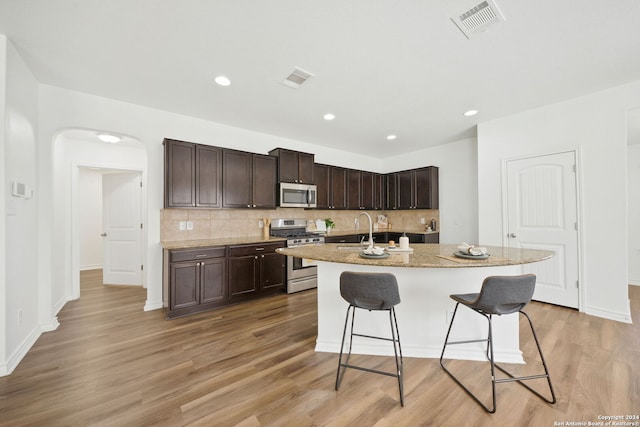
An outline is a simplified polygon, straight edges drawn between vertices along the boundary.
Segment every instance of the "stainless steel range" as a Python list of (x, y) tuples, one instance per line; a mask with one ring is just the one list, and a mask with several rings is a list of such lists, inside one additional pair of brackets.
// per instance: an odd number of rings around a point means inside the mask
[[(320, 234), (307, 231), (307, 220), (303, 219), (272, 219), (270, 234), (274, 236), (287, 238), (287, 247), (293, 247), (311, 244), (324, 244), (324, 236)], [(317, 267), (310, 261), (295, 257), (287, 256), (287, 292), (292, 293), (317, 287)]]

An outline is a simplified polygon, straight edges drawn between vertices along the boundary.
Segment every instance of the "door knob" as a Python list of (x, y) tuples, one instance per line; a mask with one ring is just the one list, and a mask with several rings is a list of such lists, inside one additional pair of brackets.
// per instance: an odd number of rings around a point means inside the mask
[(511, 233), (510, 232), (509, 237), (513, 238), (517, 238), (517, 234), (515, 233)]
[(108, 234), (103, 232), (101, 235), (102, 237), (106, 237), (107, 235)]

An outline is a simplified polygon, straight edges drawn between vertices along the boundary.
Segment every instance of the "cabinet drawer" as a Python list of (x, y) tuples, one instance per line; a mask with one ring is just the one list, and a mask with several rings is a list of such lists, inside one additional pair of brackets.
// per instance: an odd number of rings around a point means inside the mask
[(225, 247), (224, 246), (220, 247), (205, 247), (197, 249), (173, 250), (170, 253), (170, 262), (190, 261), (194, 261), (211, 258), (217, 258), (225, 256)]
[(261, 254), (272, 253), (278, 248), (284, 247), (284, 242), (282, 243), (274, 243), (254, 245), (255, 244), (249, 245), (229, 246), (229, 257), (246, 256), (257, 254)]

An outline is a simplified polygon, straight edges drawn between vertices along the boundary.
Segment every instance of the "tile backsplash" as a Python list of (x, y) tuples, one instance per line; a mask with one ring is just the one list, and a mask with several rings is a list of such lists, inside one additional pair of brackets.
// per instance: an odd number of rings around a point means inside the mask
[[(160, 211), (161, 219), (161, 242), (218, 238), (261, 236), (260, 220), (264, 218), (286, 218), (323, 219), (329, 217), (336, 223), (335, 231), (340, 232), (356, 231), (355, 220), (362, 211), (348, 210), (308, 210), (297, 208), (279, 208), (270, 210), (252, 209), (164, 209)], [(426, 229), (420, 221), (423, 217), (428, 225), (433, 218), (437, 223), (437, 230), (440, 229), (439, 210), (404, 210), (400, 211), (367, 211), (376, 222), (378, 215), (386, 215), (393, 231), (417, 231)], [(193, 226), (191, 230), (180, 230), (180, 221), (191, 222)], [(361, 218), (359, 231), (365, 231), (369, 228), (366, 219)]]

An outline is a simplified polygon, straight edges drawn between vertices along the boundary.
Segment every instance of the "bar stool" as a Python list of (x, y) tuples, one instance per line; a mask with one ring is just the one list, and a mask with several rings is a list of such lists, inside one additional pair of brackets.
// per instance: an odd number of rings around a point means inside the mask
[[(338, 390), (346, 369), (350, 368), (383, 375), (395, 377), (398, 379), (401, 406), (404, 406), (403, 393), (403, 362), (396, 316), (394, 306), (401, 302), (396, 277), (389, 273), (374, 273), (352, 272), (342, 272), (340, 279), (340, 294), (349, 304), (346, 315), (340, 352), (338, 369), (336, 379), (335, 389)], [(390, 341), (393, 343), (396, 367), (396, 373), (377, 370), (349, 364), (354, 336), (380, 340)], [(391, 331), (391, 338), (354, 333), (354, 325), (356, 308), (371, 311), (388, 311)], [(351, 323), (349, 347), (348, 354), (343, 364), (343, 351), (350, 312), (351, 314)]]
[[(556, 403), (556, 399), (545, 360), (542, 353), (539, 342), (530, 317), (522, 310), (531, 300), (535, 288), (536, 276), (531, 274), (516, 276), (491, 276), (484, 279), (480, 293), (450, 295), (456, 304), (446, 337), (440, 359), (440, 365), (467, 393), (489, 413), (494, 413), (496, 409), (496, 384), (500, 383), (516, 381), (545, 401), (552, 404)], [(494, 356), (492, 326), (492, 316), (509, 314), (518, 312), (526, 317), (532, 332), (544, 370), (544, 374), (516, 377), (494, 362)], [(492, 409), (483, 403), (455, 376), (444, 366), (443, 359), (447, 345), (462, 344), (476, 342), (487, 342), (486, 355), (490, 363), (492, 391)], [(484, 339), (449, 342), (449, 337), (460, 303), (485, 317), (488, 321), (488, 337)], [(522, 381), (546, 378), (551, 394), (551, 400), (545, 397)], [(495, 374), (496, 367), (510, 377), (496, 380)]]

